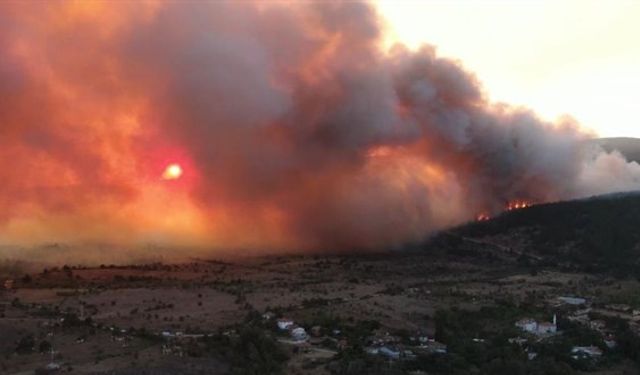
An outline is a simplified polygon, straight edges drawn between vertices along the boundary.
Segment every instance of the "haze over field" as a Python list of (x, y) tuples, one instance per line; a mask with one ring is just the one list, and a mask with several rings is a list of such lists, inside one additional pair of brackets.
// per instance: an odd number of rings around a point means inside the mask
[(420, 239), (432, 231), (503, 211), (511, 202), (540, 203), (640, 188), (640, 166), (616, 153), (585, 145), (592, 136), (570, 117), (547, 123), (525, 108), (491, 103), (479, 81), (461, 62), (439, 57), (432, 46), (412, 50), (400, 44), (384, 50), (385, 28), (373, 6), (358, 2), (278, 3), (220, 2), (1, 2), (0, 7), (0, 219), (0, 244), (32, 245), (45, 242), (172, 245), (241, 248), (261, 251), (375, 249), (393, 248)]

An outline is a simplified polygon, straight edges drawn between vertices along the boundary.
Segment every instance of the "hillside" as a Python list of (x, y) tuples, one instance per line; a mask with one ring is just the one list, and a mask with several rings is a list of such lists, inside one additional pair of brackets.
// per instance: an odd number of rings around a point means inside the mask
[(616, 150), (623, 154), (629, 161), (635, 161), (640, 163), (640, 139), (636, 138), (601, 138), (594, 141), (598, 144), (603, 147), (606, 151), (610, 152)]
[(638, 227), (640, 220), (640, 193), (625, 193), (559, 203), (539, 205), (526, 209), (506, 213), (486, 222), (475, 222), (442, 233), (432, 239), (429, 245), (445, 245), (449, 252), (480, 253), (498, 249), (507, 254), (518, 256), (527, 263), (531, 262), (543, 265), (562, 265), (588, 271), (609, 272), (619, 275), (640, 275), (640, 231)]

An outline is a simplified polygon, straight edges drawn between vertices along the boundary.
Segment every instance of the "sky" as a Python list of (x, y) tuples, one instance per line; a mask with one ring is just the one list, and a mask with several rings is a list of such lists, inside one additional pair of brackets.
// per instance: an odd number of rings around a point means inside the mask
[(549, 120), (568, 114), (601, 136), (623, 136), (640, 137), (640, 45), (638, 41), (640, 34), (640, 1), (594, 1), (586, 0), (564, 1), (394, 1), (379, 0), (376, 4), (388, 23), (388, 41), (398, 40), (414, 48), (424, 43), (434, 45), (441, 56), (459, 59), (466, 68), (477, 75), (490, 99), (528, 107)]

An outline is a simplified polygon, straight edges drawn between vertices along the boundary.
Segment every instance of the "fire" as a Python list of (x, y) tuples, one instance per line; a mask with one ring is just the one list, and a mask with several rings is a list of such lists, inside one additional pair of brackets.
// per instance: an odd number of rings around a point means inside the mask
[(166, 167), (166, 168), (162, 175), (162, 178), (166, 180), (175, 180), (179, 179), (182, 175), (183, 171), (182, 167), (178, 164), (177, 163), (173, 163)]
[[(506, 211), (511, 211), (518, 210), (526, 208), (533, 206), (533, 203), (523, 200), (516, 200), (508, 203), (505, 208)], [(476, 216), (476, 221), (487, 221), (491, 219), (490, 215), (486, 213), (481, 213)]]
[(488, 214), (482, 213), (483, 214), (479, 214), (476, 219), (478, 220), (476, 221), (487, 221), (491, 219), (491, 218)]
[(525, 201), (518, 200), (510, 202), (509, 202), (506, 208), (507, 211), (511, 211), (516, 210), (527, 208), (532, 206), (532, 203)]

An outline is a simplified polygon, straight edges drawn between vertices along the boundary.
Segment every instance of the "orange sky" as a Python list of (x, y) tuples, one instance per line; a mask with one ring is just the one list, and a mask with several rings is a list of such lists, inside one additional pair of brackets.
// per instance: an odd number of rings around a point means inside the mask
[(550, 120), (565, 113), (573, 116), (584, 126), (593, 129), (602, 136), (629, 136), (640, 137), (640, 93), (640, 1), (567, 0), (483, 1), (415, 1), (379, 0), (376, 4), (390, 25), (388, 40), (399, 40), (413, 47), (426, 43), (436, 46), (440, 54), (458, 59), (482, 81), (491, 99), (529, 107)]

